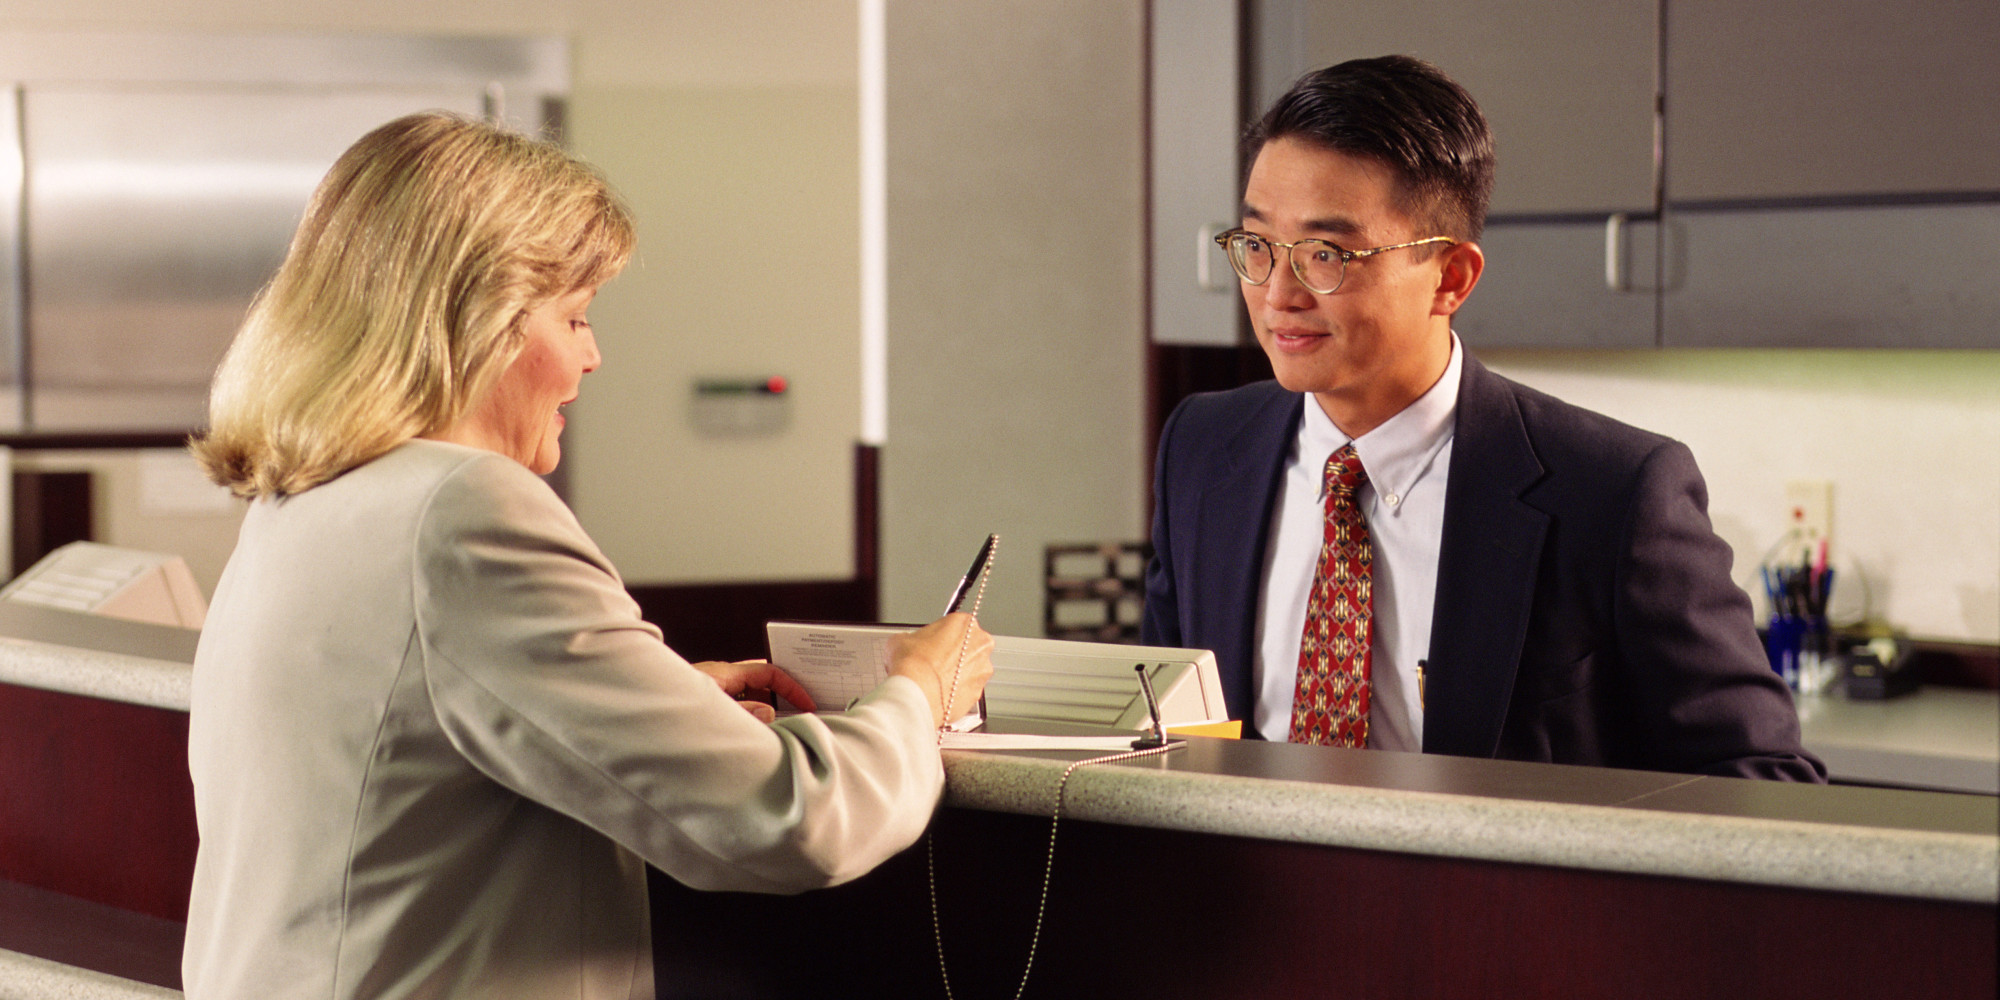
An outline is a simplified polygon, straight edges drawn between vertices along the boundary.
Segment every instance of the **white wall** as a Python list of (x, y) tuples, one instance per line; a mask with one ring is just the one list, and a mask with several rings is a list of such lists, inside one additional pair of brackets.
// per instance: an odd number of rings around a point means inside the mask
[[(604, 291), (592, 315), (607, 363), (586, 381), (570, 434), (570, 498), (581, 519), (630, 583), (847, 578), (854, 566), (852, 449), (859, 432), (859, 234), (857, 10), (854, 0), (658, 4), (577, 0), (573, 145), (617, 183), (637, 214), (641, 244), (633, 267)], [(743, 436), (702, 435), (691, 422), (695, 379), (782, 374), (790, 382), (786, 423), (776, 432)]]
[(1786, 531), (1788, 480), (1821, 480), (1833, 483), (1832, 557), (1837, 584), (1831, 611), (1837, 620), (1879, 619), (1923, 638), (2000, 643), (2000, 351), (1671, 351), (1614, 353), (1488, 350), (1480, 358), (1496, 371), (1586, 407), (1683, 440), (1693, 450), (1710, 487), (1712, 520), (1736, 553), (1736, 579), (1754, 594), (1762, 593), (1756, 578), (1758, 559)]
[[(854, 86), (688, 89), (578, 88), (576, 146), (621, 183), (639, 220), (642, 247), (632, 267), (602, 293), (591, 314), (606, 364), (586, 380), (566, 440), (572, 506), (629, 582), (847, 578), (853, 567), (852, 446), (859, 432), (858, 153)], [(697, 433), (692, 422), (692, 385), (697, 378), (783, 375), (791, 385), (784, 402), (788, 423), (776, 432), (720, 436)]]
[(892, 621), (934, 618), (987, 532), (1003, 535), (981, 621), (996, 634), (1040, 635), (1043, 547), (1048, 543), (1143, 538), (1143, 394), (1141, 62), (1142, 2), (899, 0), (887, 6), (889, 425), (883, 455), (883, 614)]

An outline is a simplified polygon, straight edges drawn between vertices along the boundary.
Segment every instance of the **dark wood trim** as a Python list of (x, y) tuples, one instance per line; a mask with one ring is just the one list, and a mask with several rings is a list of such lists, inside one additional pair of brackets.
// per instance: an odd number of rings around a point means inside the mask
[(880, 447), (857, 442), (854, 452), (854, 561), (855, 580), (868, 582), (873, 587), (879, 580), (880, 520)]
[(13, 506), (11, 517), (12, 566), (10, 576), (17, 576), (45, 555), (70, 542), (94, 540), (94, 475), (87, 471), (54, 471), (14, 470), (11, 475)]
[(640, 605), (643, 617), (662, 629), (667, 644), (692, 661), (753, 659), (767, 656), (765, 622), (777, 618), (836, 621), (877, 621), (874, 580), (834, 580), (653, 585), (628, 585), (628, 590)]
[(1666, 201), (1668, 212), (1742, 212), (1890, 207), (1915, 207), (1993, 204), (2000, 201), (2000, 190), (1965, 190), (1961, 191), (1856, 193), (1784, 197), (1761, 197), (1671, 200)]
[(1274, 377), (1269, 359), (1258, 345), (1250, 343), (1231, 347), (1151, 344), (1148, 350), (1148, 404), (1147, 425), (1148, 469), (1157, 450), (1160, 430), (1173, 409), (1186, 397), (1195, 393), (1230, 389)]
[(1913, 643), (1914, 667), (1923, 683), (1935, 685), (1993, 690), (2000, 689), (2000, 645), (1975, 643), (1920, 640)]
[(102, 450), (125, 449), (177, 449), (186, 448), (194, 432), (186, 431), (163, 432), (149, 431), (0, 434), (0, 446), (20, 450)]

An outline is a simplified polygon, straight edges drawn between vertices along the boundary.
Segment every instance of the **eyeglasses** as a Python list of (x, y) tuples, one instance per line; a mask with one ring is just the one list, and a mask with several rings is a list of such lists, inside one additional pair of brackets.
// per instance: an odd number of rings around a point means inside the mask
[(1361, 250), (1348, 250), (1325, 240), (1306, 239), (1291, 243), (1278, 242), (1241, 229), (1233, 229), (1215, 237), (1216, 243), (1225, 249), (1232, 266), (1244, 282), (1261, 286), (1268, 281), (1274, 271), (1276, 252), (1281, 248), (1287, 251), (1295, 275), (1306, 288), (1318, 294), (1329, 294), (1337, 290), (1342, 283), (1347, 262), (1392, 250), (1438, 243), (1457, 245), (1459, 241), (1449, 237), (1437, 236), (1416, 241)]

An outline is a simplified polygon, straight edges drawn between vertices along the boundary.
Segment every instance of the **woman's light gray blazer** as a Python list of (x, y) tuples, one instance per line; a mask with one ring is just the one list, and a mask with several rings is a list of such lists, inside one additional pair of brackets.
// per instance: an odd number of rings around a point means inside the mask
[(304, 494), (253, 503), (207, 619), (194, 667), (190, 754), (201, 837), (183, 967), (190, 1000), (391, 997), (651, 998), (653, 990), (644, 864), (700, 889), (792, 892), (852, 879), (914, 841), (928, 821), (944, 782), (926, 700), (912, 681), (894, 677), (843, 717), (800, 716), (763, 726), (663, 643), (569, 510), (543, 482), (513, 460), (488, 452), (419, 439)]

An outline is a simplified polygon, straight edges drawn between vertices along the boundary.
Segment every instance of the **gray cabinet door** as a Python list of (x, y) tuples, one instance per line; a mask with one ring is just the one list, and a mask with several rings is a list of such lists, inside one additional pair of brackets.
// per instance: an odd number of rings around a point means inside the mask
[(1666, 9), (1665, 182), (1669, 276), (1662, 300), (1662, 344), (1672, 347), (2000, 347), (2000, 293), (1992, 281), (2000, 230), (2000, 67), (1991, 51), (2000, 38), (2000, 4), (1990, 0), (1931, 0), (1911, 6), (1873, 0), (1766, 0), (1750, 5), (1675, 3)]
[(1654, 124), (1658, 11), (1656, 0), (1496, 0), (1474, 4), (1459, 0), (1405, 0), (1392, 4), (1338, 0), (1262, 0), (1251, 4), (1259, 19), (1258, 57), (1263, 66), (1253, 104), (1260, 111), (1302, 73), (1348, 59), (1402, 53), (1431, 61), (1468, 89), (1479, 102), (1496, 136), (1498, 167), (1491, 211), (1498, 214), (1650, 212), (1654, 205)]
[(1653, 271), (1657, 225), (1631, 222), (1607, 241), (1606, 226), (1613, 218), (1646, 220), (1656, 211), (1655, 121), (1658, 9), (1655, 0), (1622, 0), (1585, 4), (1561, 0), (1511, 0), (1473, 5), (1457, 0), (1414, 0), (1388, 5), (1318, 0), (1262, 0), (1251, 5), (1258, 22), (1258, 106), (1268, 104), (1301, 73), (1350, 58), (1405, 53), (1429, 60), (1464, 85), (1480, 103), (1496, 138), (1497, 170), (1489, 224), (1482, 242), (1488, 270), (1454, 323), (1469, 345), (1481, 346), (1650, 347), (1657, 344)]
[(1647, 348), (1656, 346), (1658, 224), (1652, 220), (1622, 218), (1608, 223), (1594, 219), (1506, 222), (1489, 225), (1481, 243), (1487, 261), (1480, 282), (1454, 319), (1454, 328), (1470, 347)]
[(1688, 212), (1672, 216), (1667, 236), (1668, 276), (1662, 311), (1663, 343), (1668, 347), (2000, 348), (2000, 283), (1993, 280), (2000, 253), (2000, 204), (1908, 205)]
[(1248, 339), (1239, 284), (1224, 255), (1210, 238), (1240, 220), (1241, 183), (1236, 139), (1242, 122), (1238, 14), (1234, 0), (1161, 0), (1153, 5), (1150, 24), (1151, 60), (1149, 113), (1150, 207), (1150, 322), (1153, 341), (1165, 344), (1231, 346)]
[(1760, 0), (1756, 3), (1673, 3), (1666, 8), (1665, 139), (1667, 198), (1674, 203), (2000, 190), (2000, 7), (1996, 0), (1928, 0), (1910, 5), (1867, 0)]

